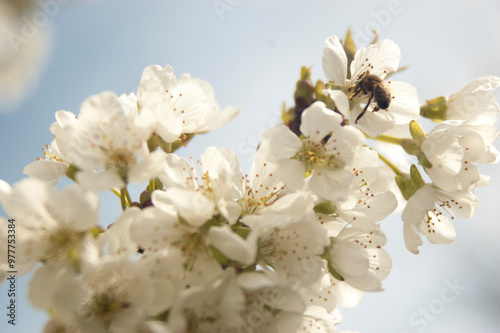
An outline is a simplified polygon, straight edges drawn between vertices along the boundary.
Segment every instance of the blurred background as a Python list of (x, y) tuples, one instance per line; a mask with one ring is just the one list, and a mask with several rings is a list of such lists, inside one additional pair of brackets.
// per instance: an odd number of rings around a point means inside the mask
[[(367, 44), (373, 37), (371, 30), (376, 29), (382, 39), (393, 39), (402, 49), (401, 65), (410, 65), (409, 69), (397, 75), (395, 79), (411, 83), (418, 89), (420, 101), (456, 92), (473, 79), (488, 75), (500, 75), (500, 4), (497, 0), (453, 1), (354, 0), (350, 1), (316, 0), (182, 0), (114, 0), (100, 1), (39, 0), (43, 7), (22, 16), (21, 24), (10, 23), (8, 3), (22, 4), (28, 0), (0, 0), (0, 139), (3, 154), (0, 160), (0, 178), (12, 184), (24, 178), (22, 168), (43, 154), (41, 148), (53, 140), (49, 128), (55, 112), (62, 109), (78, 113), (81, 102), (89, 96), (107, 90), (122, 93), (136, 92), (143, 69), (150, 64), (172, 65), (177, 75), (187, 72), (212, 84), (221, 107), (235, 105), (244, 111), (227, 126), (211, 133), (198, 136), (180, 154), (197, 158), (209, 146), (225, 146), (237, 152), (244, 170), (248, 170), (262, 130), (279, 122), (282, 101), (292, 106), (295, 84), (303, 65), (312, 67), (313, 79), (324, 79), (321, 64), (322, 51), (325, 38), (334, 34), (343, 37), (350, 25), (358, 47)], [(473, 219), (454, 221), (458, 236), (453, 244), (442, 246), (425, 243), (418, 257), (405, 250), (400, 215), (394, 215), (381, 223), (388, 237), (387, 249), (393, 260), (393, 270), (384, 283), (386, 291), (367, 295), (356, 308), (341, 310), (344, 317), (338, 331), (418, 333), (477, 332), (497, 332), (500, 325), (500, 237), (500, 170), (497, 164), (480, 169), (493, 178), (489, 186), (476, 189), (481, 202)], [(17, 326), (8, 325), (5, 313), (7, 287), (0, 285), (0, 332), (41, 332), (48, 317), (45, 313), (32, 308), (27, 299), (29, 276), (18, 278), (18, 297)], [(101, 206), (101, 224), (108, 225), (120, 212), (119, 201), (111, 194), (103, 194)]]

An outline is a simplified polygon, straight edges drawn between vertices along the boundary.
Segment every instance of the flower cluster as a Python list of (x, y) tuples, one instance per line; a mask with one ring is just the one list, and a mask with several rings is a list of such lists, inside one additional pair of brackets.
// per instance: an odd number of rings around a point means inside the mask
[[(337, 306), (350, 307), (358, 304), (364, 292), (380, 291), (393, 263), (383, 247), (387, 241), (380, 222), (398, 207), (397, 188), (406, 200), (402, 215), (406, 248), (416, 254), (423, 234), (432, 243), (450, 243), (456, 234), (448, 217), (471, 217), (478, 202), (473, 189), (488, 182), (475, 163), (494, 163), (500, 155), (491, 144), (498, 134), (494, 127), (500, 109), (491, 91), (500, 85), (499, 77), (480, 78), (448, 98), (438, 97), (420, 108), (415, 88), (408, 83), (386, 80), (399, 69), (400, 48), (388, 39), (357, 50), (348, 36), (343, 44), (335, 35), (326, 40), (322, 65), (328, 82), (312, 84), (309, 71), (304, 68), (295, 93), (295, 106), (283, 112), (283, 123), (265, 130), (249, 174), (242, 172), (236, 153), (222, 147), (208, 147), (197, 163), (174, 154), (198, 135), (222, 127), (240, 112), (234, 108), (219, 109), (210, 84), (186, 74), (176, 77), (172, 67), (150, 66), (144, 70), (137, 93), (118, 96), (112, 92), (102, 92), (83, 101), (79, 114), (58, 110), (51, 128), (55, 140), (44, 149), (44, 156), (23, 169), (31, 177), (12, 186), (0, 180), (0, 201), (9, 217), (17, 220), (18, 273), (35, 272), (28, 291), (31, 303), (52, 313), (44, 332), (302, 332), (335, 332), (341, 317)], [(422, 176), (416, 164), (403, 171), (369, 145), (377, 140), (396, 144), (417, 161), (427, 176)], [(98, 224), (99, 192), (110, 190), (116, 194), (124, 212), (105, 229)], [(419, 116), (440, 122), (428, 135), (418, 126)], [(131, 200), (128, 184), (148, 184), (138, 200)], [(9, 271), (5, 246), (0, 249), (0, 271)], [(65, 175), (76, 184), (60, 190), (54, 186)], [(399, 138), (389, 134), (405, 126), (407, 135)], [(0, 223), (0, 235), (7, 235), (7, 223)]]

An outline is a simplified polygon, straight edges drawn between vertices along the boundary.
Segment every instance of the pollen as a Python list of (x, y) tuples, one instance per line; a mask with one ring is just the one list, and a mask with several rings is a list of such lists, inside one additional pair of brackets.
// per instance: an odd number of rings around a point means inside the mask
[[(51, 151), (50, 147), (46, 144), (45, 147), (42, 147), (43, 155), (42, 159), (47, 160), (62, 162), (62, 159), (58, 157)], [(36, 159), (39, 160), (40, 158)]]

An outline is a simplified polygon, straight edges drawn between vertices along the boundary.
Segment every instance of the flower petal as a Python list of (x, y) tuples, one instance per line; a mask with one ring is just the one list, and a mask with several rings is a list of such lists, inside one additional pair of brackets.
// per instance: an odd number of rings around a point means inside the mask
[(399, 81), (391, 81), (387, 84), (390, 88), (392, 100), (388, 109), (395, 124), (408, 124), (411, 120), (415, 120), (419, 117), (420, 111), (420, 107), (416, 88), (410, 84)]
[(465, 87), (457, 93), (450, 96), (447, 111), (447, 119), (454, 119), (473, 120), (482, 123), (492, 124), (498, 120), (500, 109), (500, 107), (495, 97), (491, 92), (500, 86), (500, 78), (493, 76), (488, 76), (477, 79), (471, 82)]
[(109, 190), (115, 186), (121, 187), (124, 183), (122, 179), (115, 173), (107, 170), (102, 172), (97, 173), (90, 171), (83, 171), (79, 172), (76, 176), (77, 182), (82, 188), (91, 190), (96, 191), (104, 191)]
[(190, 190), (175, 188), (168, 188), (164, 195), (178, 210), (180, 215), (192, 226), (199, 227), (209, 220), (213, 215), (215, 206), (213, 202), (201, 193)]
[(335, 129), (339, 127), (342, 122), (342, 117), (338, 114), (326, 108), (325, 102), (317, 101), (302, 112), (302, 119), (300, 127), (300, 131), (307, 137), (311, 138), (314, 142), (320, 142), (328, 135), (335, 131)]
[(399, 46), (390, 40), (384, 40), (376, 44), (372, 44), (365, 48), (360, 48), (356, 53), (354, 59), (351, 64), (351, 80), (355, 79), (360, 75), (369, 69), (371, 75), (375, 75), (382, 79), (389, 73), (396, 71), (398, 68), (401, 56), (401, 52)]
[(245, 265), (248, 265), (254, 262), (256, 253), (255, 252), (255, 247), (251, 246), (242, 238), (231, 230), (230, 226), (222, 226), (220, 227), (213, 227), (209, 229), (208, 237), (212, 243), (212, 245), (224, 254), (228, 258), (239, 262)]
[[(358, 128), (371, 137), (377, 137), (382, 134), (386, 132), (394, 127), (394, 120), (391, 114), (385, 110), (379, 110), (378, 112), (374, 112), (369, 108), (364, 115), (358, 121), (356, 127)], [(360, 113), (361, 113), (365, 107), (358, 104), (354, 106), (354, 107), (350, 116), (350, 123), (355, 125), (355, 121)]]
[(339, 85), (343, 86), (346, 80), (347, 74), (347, 57), (343, 47), (338, 37), (336, 36), (330, 36), (325, 41), (326, 44), (323, 51), (323, 60), (322, 58), (323, 69), (328, 80), (332, 81)]
[(336, 110), (340, 112), (344, 117), (349, 118), (350, 112), (350, 105), (349, 100), (346, 94), (341, 90), (336, 90), (326, 89), (323, 93), (331, 98), (335, 104), (336, 108)]

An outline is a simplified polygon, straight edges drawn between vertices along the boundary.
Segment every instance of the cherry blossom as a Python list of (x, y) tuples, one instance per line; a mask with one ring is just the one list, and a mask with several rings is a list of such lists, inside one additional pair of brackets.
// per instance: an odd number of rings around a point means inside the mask
[(229, 107), (221, 111), (215, 100), (213, 89), (208, 82), (193, 78), (188, 74), (184, 74), (177, 78), (176, 77), (171, 66), (162, 67), (158, 65), (152, 65), (144, 69), (138, 91), (138, 105), (156, 120), (154, 131), (166, 142), (175, 142), (181, 133), (201, 133), (214, 130), (226, 124), (238, 114), (239, 110)]
[[(332, 36), (326, 39), (323, 56), (323, 69), (328, 80), (332, 81), (333, 87), (324, 91), (334, 102), (337, 108), (350, 123), (356, 126), (368, 135), (374, 137), (378, 136), (391, 129), (397, 124), (406, 124), (418, 117), (419, 111), (419, 106), (416, 89), (408, 83), (396, 81), (383, 81), (388, 74), (394, 72), (398, 69), (401, 53), (400, 49), (393, 41), (387, 40), (358, 49), (350, 66), (351, 77), (347, 77), (348, 62), (346, 54), (338, 37)], [(379, 101), (380, 92), (375, 92), (373, 85), (379, 86), (382, 91), (386, 92), (387, 107), (382, 107)], [(363, 84), (371, 78), (375, 84)]]
[(280, 179), (291, 189), (301, 189), (305, 187), (307, 177), (307, 188), (319, 196), (334, 201), (344, 199), (353, 187), (353, 181), (355, 177), (350, 170), (351, 166), (355, 163), (364, 142), (364, 137), (360, 131), (351, 126), (341, 126), (342, 119), (340, 115), (326, 108), (325, 103), (317, 102), (303, 112), (300, 129), (304, 137), (300, 139), (284, 125), (278, 125), (267, 130), (263, 134), (262, 148), (267, 152), (267, 159), (276, 164), (280, 172)]
[(430, 243), (445, 244), (453, 242), (456, 234), (454, 227), (450, 220), (456, 217), (469, 218), (473, 216), (474, 212), (474, 207), (478, 206), (479, 201), (473, 193), (468, 191), (451, 192), (447, 192), (432, 184), (426, 184), (418, 190), (409, 200), (402, 214), (402, 219), (404, 223), (404, 238), (407, 249), (413, 253), (418, 254), (419, 252), (418, 247), (423, 245), (420, 235), (425, 235)]

